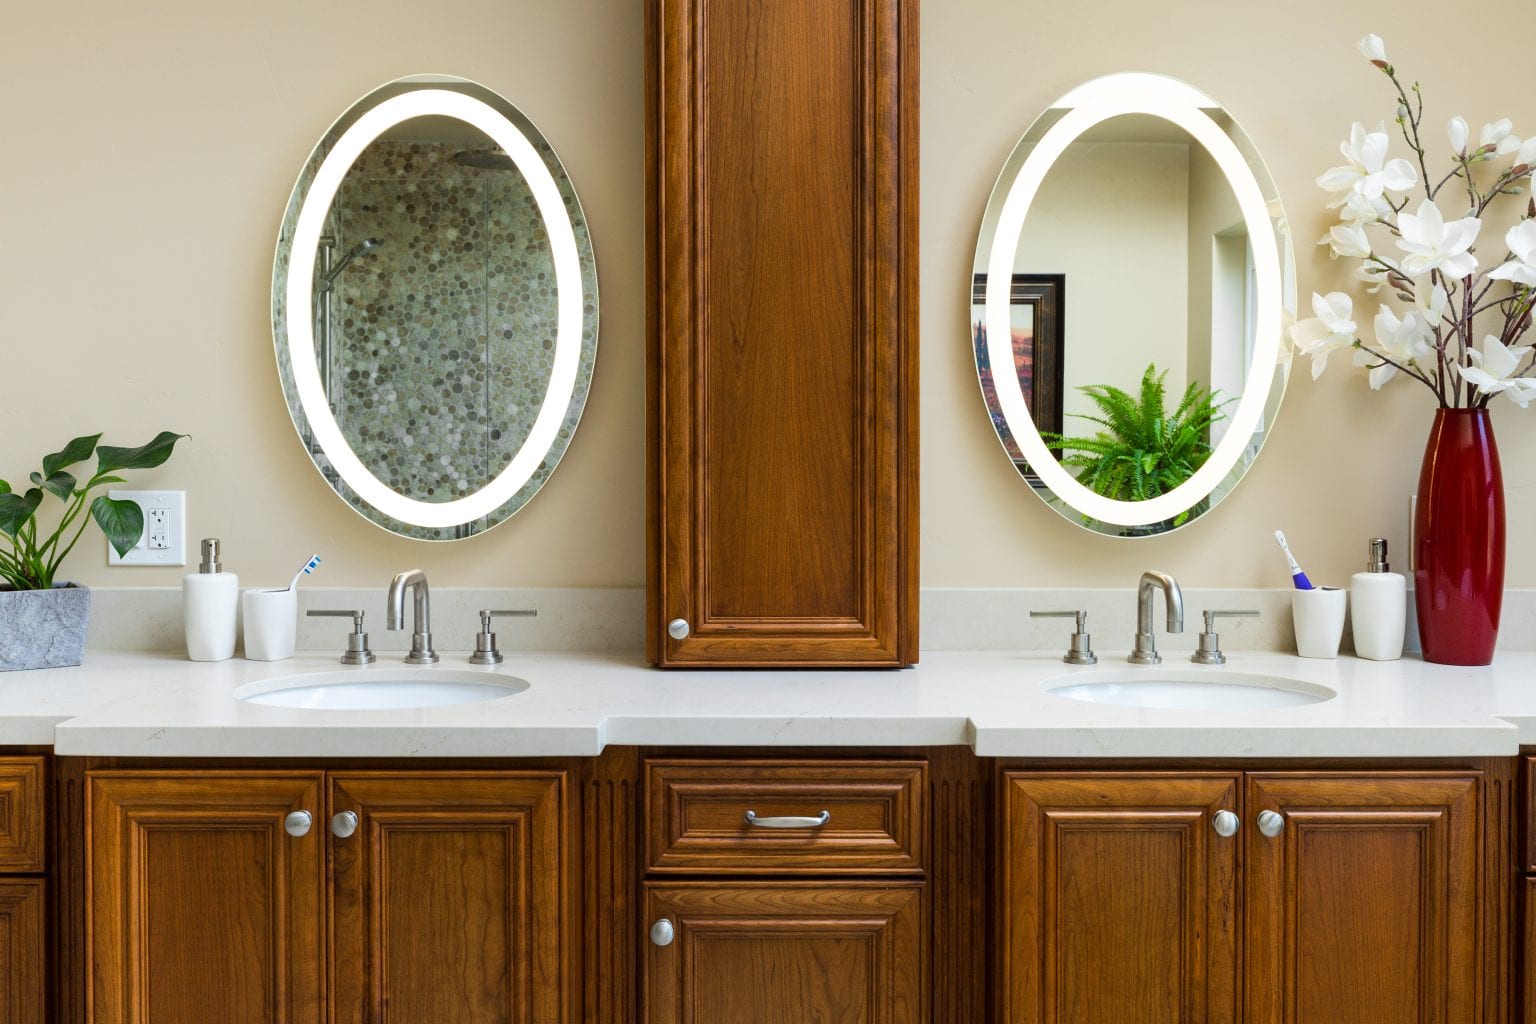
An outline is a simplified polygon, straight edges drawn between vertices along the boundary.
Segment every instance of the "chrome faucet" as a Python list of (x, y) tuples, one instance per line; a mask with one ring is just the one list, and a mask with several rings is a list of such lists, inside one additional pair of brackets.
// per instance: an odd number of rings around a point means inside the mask
[(432, 647), (430, 624), (430, 604), (428, 583), (424, 572), (418, 569), (398, 573), (389, 584), (386, 601), (386, 628), (391, 631), (404, 629), (404, 603), (405, 593), (408, 588), (414, 588), (414, 625), (411, 650), (405, 660), (407, 665), (426, 665), (435, 663), (440, 660)]
[(1133, 649), (1127, 660), (1132, 664), (1157, 665), (1162, 660), (1156, 649), (1153, 620), (1155, 589), (1161, 587), (1165, 597), (1168, 632), (1179, 633), (1183, 631), (1183, 600), (1179, 585), (1171, 575), (1154, 570), (1144, 572), (1140, 579), (1138, 590), (1137, 628)]

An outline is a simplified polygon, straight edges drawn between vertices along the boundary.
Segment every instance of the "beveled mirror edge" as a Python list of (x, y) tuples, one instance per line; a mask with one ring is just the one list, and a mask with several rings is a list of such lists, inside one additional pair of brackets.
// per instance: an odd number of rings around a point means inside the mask
[[(314, 469), (345, 504), (370, 524), (398, 536), (427, 541), (458, 540), (490, 531), (515, 515), (542, 489), (569, 447), (583, 415), (594, 373), (600, 310), (595, 254), (585, 210), (564, 163), (537, 124), (512, 102), (486, 85), (453, 74), (415, 74), (391, 80), (363, 94), (332, 122), (313, 148), (298, 174), (282, 218), (273, 256), (272, 327), (275, 359), (289, 417)], [(336, 472), (332, 458), (307, 436), (308, 416), (296, 393), (287, 327), (288, 286), (294, 226), (311, 193), (314, 176), (338, 140), (360, 118), (383, 102), (404, 93), (441, 85), (474, 97), (492, 108), (529, 142), (557, 187), (578, 256), (582, 313), (575, 375), (563, 414), (553, 439), (522, 486), (484, 515), (447, 528), (428, 527), (397, 517), (366, 501)]]
[[(1004, 423), (1020, 447), (1038, 448), (1034, 456), (1046, 455), (1050, 466), (1044, 481), (1026, 478), (1020, 464), (1014, 467), (1041, 500), (1068, 521), (1095, 534), (1126, 539), (1163, 535), (1191, 525), (1228, 497), (1249, 471), (1271, 435), (1289, 378), (1291, 352), (1282, 330), (1295, 310), (1295, 256), (1278, 190), (1259, 150), (1238, 119), (1201, 91), (1177, 79), (1157, 73), (1131, 72), (1101, 76), (1074, 88), (1039, 114), (1012, 148), (995, 181), (983, 211), (967, 294), (983, 274), (990, 302), (983, 322), (990, 365), (997, 365), (997, 355), (1012, 357), (1011, 342), (999, 342), (998, 324), (1007, 326), (1007, 289), (990, 289), (1001, 252), (1007, 252), (1010, 273), (1029, 202), (1018, 216), (1012, 249), (998, 245), (997, 232), (1003, 209), (1043, 137), (1076, 110), (1064, 104), (1091, 102), (1099, 114), (1058, 144), (1062, 151), (1083, 131), (1118, 115), (1144, 113), (1181, 125), (1217, 163), (1242, 208), (1257, 262), (1273, 254), (1268, 344), (1251, 365), (1240, 404), (1249, 411), (1245, 419), (1263, 426), (1244, 443), (1232, 442), (1230, 466), (1203, 474), (1198, 488), (1189, 487), (1195, 476), (1174, 490), (1145, 502), (1114, 501), (1095, 494), (1071, 477), (1050, 457), (1025, 403), (1017, 376), (1010, 374), (1010, 400), (1005, 400), (994, 375), (994, 391), (1002, 404), (1024, 409), (1022, 418), (1003, 415)], [(1203, 121), (1230, 147), (1224, 164), (1198, 122), (1181, 123), (1138, 96), (1139, 102), (1126, 101), (1126, 90), (1149, 91), (1161, 101), (1174, 96), (1188, 112), (1204, 112)], [(1102, 519), (1082, 511), (1067, 499), (1088, 495), (1089, 505), (1110, 514)], [(979, 359), (976, 363), (978, 391), (989, 413), (995, 409), (987, 394)], [(1175, 504), (1161, 499), (1184, 498), (1197, 490), (1202, 491), (1170, 515), (1162, 514)], [(993, 435), (1004, 454), (1013, 462), (1003, 433), (994, 420)], [(1059, 156), (1059, 152), (1041, 167), (1028, 199)], [(1263, 380), (1263, 401), (1249, 401), (1256, 382)], [(1048, 481), (1066, 476), (1065, 497)], [(1021, 442), (1015, 423), (1023, 423), (1028, 446)], [(1240, 167), (1247, 179), (1235, 178), (1229, 167)], [(1212, 111), (1220, 111), (1227, 125), (1218, 125)], [(967, 305), (975, 329), (976, 304)], [(1175, 524), (1173, 518), (1191, 510), (1197, 511)], [(1229, 430), (1227, 436), (1244, 437), (1243, 431)], [(1244, 184), (1253, 188), (1243, 203)], [(1206, 465), (1217, 463), (1214, 451)], [(977, 355), (972, 334), (972, 357)]]

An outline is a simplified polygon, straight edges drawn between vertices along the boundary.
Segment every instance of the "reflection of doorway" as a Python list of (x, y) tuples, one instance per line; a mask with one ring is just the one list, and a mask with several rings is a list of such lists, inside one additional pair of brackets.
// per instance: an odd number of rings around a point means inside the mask
[[(1011, 346), (1015, 373), (1034, 425), (1042, 433), (1062, 433), (1063, 424), (1062, 395), (1064, 384), (1064, 274), (1014, 274), (1010, 284)], [(982, 390), (994, 426), (1011, 459), (1022, 474), (1035, 481), (1005, 420), (997, 397), (987, 345), (984, 308), (987, 274), (973, 276), (973, 348)]]
[[(1256, 326), (1255, 291), (1255, 266), (1246, 226), (1241, 223), (1213, 236), (1211, 286), (1210, 387), (1225, 399), (1242, 396), (1252, 361), (1254, 334)], [(1210, 442), (1214, 448), (1230, 426), (1230, 410), (1228, 415), (1212, 425)], [(1262, 420), (1256, 427), (1254, 451), (1264, 428)]]

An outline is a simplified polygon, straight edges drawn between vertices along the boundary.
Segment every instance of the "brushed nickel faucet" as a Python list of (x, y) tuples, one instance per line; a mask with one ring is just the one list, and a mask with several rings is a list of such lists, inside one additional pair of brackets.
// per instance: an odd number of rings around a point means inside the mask
[(1133, 649), (1128, 658), (1129, 663), (1143, 665), (1157, 665), (1162, 660), (1156, 649), (1153, 615), (1156, 588), (1161, 588), (1164, 594), (1167, 616), (1166, 623), (1169, 633), (1182, 633), (1184, 615), (1182, 593), (1176, 580), (1169, 574), (1153, 570), (1142, 573), (1138, 588), (1137, 628)]
[(389, 584), (386, 601), (386, 628), (391, 631), (404, 629), (404, 599), (406, 590), (414, 587), (414, 624), (411, 650), (404, 662), (409, 665), (429, 665), (441, 660), (433, 649), (430, 625), (430, 602), (427, 578), (422, 570), (412, 569), (397, 574)]

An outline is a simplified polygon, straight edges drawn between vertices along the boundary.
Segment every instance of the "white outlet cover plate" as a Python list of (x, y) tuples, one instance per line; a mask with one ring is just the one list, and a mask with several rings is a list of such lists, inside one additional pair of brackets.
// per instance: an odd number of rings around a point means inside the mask
[[(108, 490), (108, 497), (118, 500), (132, 500), (139, 504), (145, 514), (145, 530), (136, 546), (120, 557), (110, 543), (106, 542), (108, 566), (186, 566), (186, 524), (184, 491)], [(164, 515), (164, 547), (152, 547), (150, 541), (153, 522), (158, 514)]]

